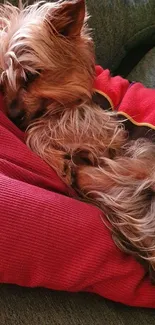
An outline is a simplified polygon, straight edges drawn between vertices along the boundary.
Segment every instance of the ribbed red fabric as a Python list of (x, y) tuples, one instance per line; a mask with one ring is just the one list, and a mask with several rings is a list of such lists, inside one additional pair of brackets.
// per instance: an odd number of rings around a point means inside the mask
[(111, 106), (111, 108), (118, 111), (118, 113), (126, 117), (134, 124), (138, 126), (146, 126), (155, 129), (155, 89), (147, 88), (139, 82), (134, 82), (130, 85), (129, 81), (119, 76), (112, 77), (108, 69), (104, 70), (101, 66), (96, 66), (96, 79), (94, 85), (95, 90), (100, 93), (107, 98)]
[[(70, 190), (63, 184), (54, 171), (37, 156), (28, 149), (24, 142), (24, 134), (17, 129), (6, 117), (1, 110), (0, 115), (0, 229), (0, 283), (10, 283), (30, 287), (40, 286), (58, 290), (94, 292), (112, 300), (135, 306), (155, 307), (155, 288), (150, 283), (142, 267), (131, 257), (119, 251), (114, 244), (109, 231), (102, 221), (103, 215), (97, 208), (78, 201), (70, 197)], [(2, 97), (0, 104), (2, 109)]]

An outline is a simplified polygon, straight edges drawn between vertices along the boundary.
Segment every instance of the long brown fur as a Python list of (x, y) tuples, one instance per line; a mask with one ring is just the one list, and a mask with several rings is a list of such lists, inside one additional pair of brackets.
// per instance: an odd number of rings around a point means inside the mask
[(92, 100), (95, 71), (95, 64), (93, 44), (87, 24), (87, 17), (84, 0), (73, 0), (54, 3), (48, 3), (40, 2), (25, 8), (17, 8), (9, 4), (0, 5), (0, 55), (1, 87), (5, 95), (6, 113), (24, 131), (28, 126), (27, 135), (27, 145), (51, 166), (66, 183), (76, 189), (81, 199), (98, 206), (105, 214), (109, 222), (116, 244), (124, 251), (144, 262), (152, 277), (155, 267), (155, 145), (147, 140), (141, 139), (134, 141), (129, 141), (126, 132), (122, 123), (115, 114), (101, 109)]

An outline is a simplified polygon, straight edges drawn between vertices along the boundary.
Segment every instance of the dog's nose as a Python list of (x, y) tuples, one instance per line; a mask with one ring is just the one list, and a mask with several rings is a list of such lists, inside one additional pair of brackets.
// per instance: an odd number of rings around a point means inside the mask
[(25, 110), (20, 107), (19, 106), (17, 100), (13, 100), (10, 104), (7, 110), (7, 114), (11, 121), (22, 130), (26, 129), (26, 115)]

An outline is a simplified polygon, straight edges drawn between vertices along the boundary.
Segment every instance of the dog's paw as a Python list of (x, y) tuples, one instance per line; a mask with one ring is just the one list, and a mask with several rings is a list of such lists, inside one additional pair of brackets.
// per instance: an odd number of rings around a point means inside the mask
[(64, 162), (63, 166), (63, 170), (62, 175), (61, 175), (64, 182), (68, 185), (73, 187), (73, 185), (75, 181), (75, 174), (76, 174), (75, 170), (75, 166), (71, 159), (65, 159)]

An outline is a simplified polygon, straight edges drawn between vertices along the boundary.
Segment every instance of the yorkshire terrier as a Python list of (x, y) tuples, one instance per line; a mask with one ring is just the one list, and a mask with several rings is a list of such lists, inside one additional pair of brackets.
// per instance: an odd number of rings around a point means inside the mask
[(155, 146), (152, 141), (145, 139), (130, 140), (123, 122), (116, 113), (103, 109), (94, 101), (93, 88), (95, 73), (95, 60), (93, 43), (87, 23), (88, 18), (84, 0), (70, 0), (51, 3), (41, 2), (25, 7), (20, 6), (18, 8), (8, 3), (0, 6), (0, 82), (4, 97), (7, 116), (21, 129), (27, 132), (27, 145), (51, 166), (66, 183), (77, 191), (79, 198), (97, 206), (102, 210), (107, 218), (107, 226), (110, 227), (116, 244), (124, 251), (133, 255), (144, 264), (151, 277), (155, 277), (155, 175), (154, 171), (155, 161)]

